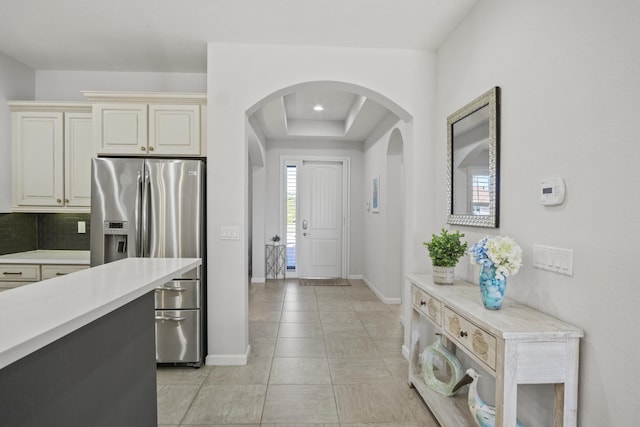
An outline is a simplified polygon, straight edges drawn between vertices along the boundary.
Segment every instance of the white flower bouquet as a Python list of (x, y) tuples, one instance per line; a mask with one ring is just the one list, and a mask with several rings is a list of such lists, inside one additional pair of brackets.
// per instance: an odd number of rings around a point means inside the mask
[(519, 245), (512, 238), (505, 236), (487, 236), (473, 245), (469, 251), (472, 263), (478, 264), (495, 269), (495, 275), (496, 279), (501, 280), (505, 278), (516, 274), (522, 265), (523, 252)]

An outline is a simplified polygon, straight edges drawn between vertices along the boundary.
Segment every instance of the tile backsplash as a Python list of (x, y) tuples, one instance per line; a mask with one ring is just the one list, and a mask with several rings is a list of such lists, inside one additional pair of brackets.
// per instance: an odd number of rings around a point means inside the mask
[[(90, 250), (89, 240), (90, 232), (90, 214), (73, 214), (69, 213), (57, 214), (10, 213), (8, 214), (0, 214), (0, 255), (37, 249), (52, 250)], [(86, 225), (86, 233), (82, 234), (78, 233), (78, 221), (84, 221)]]
[(37, 228), (38, 214), (14, 213), (2, 213), (0, 216), (0, 255), (17, 252), (27, 251), (36, 249), (38, 243)]
[[(60, 250), (90, 250), (89, 240), (90, 232), (90, 214), (71, 214), (66, 213), (62, 214), (38, 214), (38, 249), (42, 249), (51, 250), (55, 249)], [(78, 233), (78, 221), (84, 221), (86, 224), (86, 233), (82, 234)]]

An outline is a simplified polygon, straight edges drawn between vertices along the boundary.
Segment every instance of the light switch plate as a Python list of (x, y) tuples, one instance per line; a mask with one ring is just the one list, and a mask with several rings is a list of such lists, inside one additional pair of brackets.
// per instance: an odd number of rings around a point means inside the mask
[(221, 230), (220, 239), (223, 240), (239, 240), (239, 227), (237, 226), (221, 226)]
[(573, 275), (573, 250), (539, 245), (534, 245), (533, 258), (534, 267), (537, 268), (571, 276)]

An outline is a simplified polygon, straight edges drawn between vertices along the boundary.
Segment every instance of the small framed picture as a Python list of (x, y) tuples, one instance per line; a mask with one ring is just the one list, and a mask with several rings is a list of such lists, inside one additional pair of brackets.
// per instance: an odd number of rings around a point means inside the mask
[(380, 175), (373, 177), (372, 184), (372, 198), (371, 209), (373, 213), (380, 213)]

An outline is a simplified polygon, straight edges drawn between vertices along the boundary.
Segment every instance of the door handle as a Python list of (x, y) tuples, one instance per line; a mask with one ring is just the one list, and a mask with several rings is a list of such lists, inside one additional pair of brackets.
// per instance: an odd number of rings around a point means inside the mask
[(183, 292), (187, 290), (186, 288), (178, 287), (173, 288), (171, 287), (159, 287), (155, 289), (156, 292), (167, 291), (179, 292)]
[(307, 220), (303, 220), (302, 225), (302, 229), (305, 230), (308, 228), (308, 222)]
[(141, 218), (143, 187), (142, 171), (138, 171), (136, 181), (137, 179), (136, 205), (134, 213), (135, 217), (136, 236), (135, 237), (135, 256), (138, 257), (142, 256), (141, 247), (142, 249), (142, 242), (141, 244), (142, 236)]
[(304, 237), (309, 236), (312, 234), (305, 232), (303, 234)]
[(162, 316), (155, 316), (155, 320), (164, 321), (173, 321), (178, 322), (186, 320), (186, 317), (180, 317)]
[(141, 222), (140, 226), (141, 232), (141, 252), (140, 256), (145, 257), (149, 257), (150, 248), (149, 244), (150, 242), (149, 229), (150, 217), (149, 219), (150, 209), (150, 194), (151, 190), (150, 177), (149, 171), (145, 168), (142, 187), (141, 217)]

